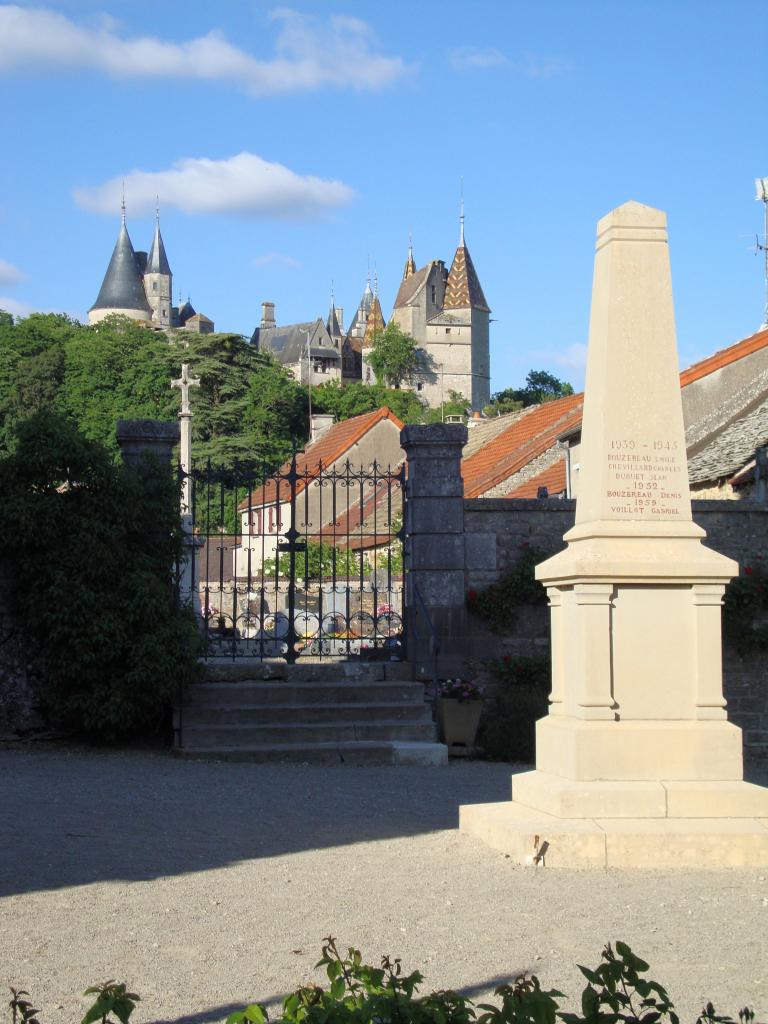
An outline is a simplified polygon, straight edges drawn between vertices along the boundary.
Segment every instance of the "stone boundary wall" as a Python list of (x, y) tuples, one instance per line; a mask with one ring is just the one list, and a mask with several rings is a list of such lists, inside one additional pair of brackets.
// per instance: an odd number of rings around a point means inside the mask
[[(514, 565), (525, 547), (535, 547), (548, 556), (564, 548), (563, 535), (574, 523), (575, 501), (554, 499), (480, 499), (464, 500), (465, 562), (465, 590), (480, 590), (496, 582), (503, 573)], [(752, 501), (693, 500), (693, 518), (707, 533), (706, 545), (738, 561), (743, 568), (768, 555), (768, 507)], [(751, 756), (768, 756), (768, 658), (761, 655), (744, 656), (726, 645), (723, 664), (725, 693), (730, 718), (744, 730), (745, 752)], [(527, 656), (549, 652), (549, 609), (545, 606), (520, 609), (514, 631), (504, 636), (488, 631), (476, 616), (469, 615), (466, 636), (460, 639), (470, 668), (481, 670), (483, 661), (508, 654)]]

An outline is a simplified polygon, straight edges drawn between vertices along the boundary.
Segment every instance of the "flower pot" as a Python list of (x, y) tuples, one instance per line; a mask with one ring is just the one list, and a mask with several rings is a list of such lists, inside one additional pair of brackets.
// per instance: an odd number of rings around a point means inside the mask
[(472, 753), (483, 705), (483, 700), (461, 701), (454, 698), (440, 698), (438, 702), (438, 723), (442, 740), (448, 747), (448, 753), (452, 756), (467, 756)]

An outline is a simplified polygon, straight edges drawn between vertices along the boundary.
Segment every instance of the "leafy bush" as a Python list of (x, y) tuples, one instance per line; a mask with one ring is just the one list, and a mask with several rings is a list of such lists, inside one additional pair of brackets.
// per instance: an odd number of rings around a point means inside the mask
[(494, 760), (533, 761), (535, 753), (535, 722), (547, 714), (550, 685), (550, 660), (543, 657), (513, 657), (506, 655), (501, 659), (490, 661), (487, 666), (496, 685), (496, 697), (485, 706), (478, 733), (478, 743), (487, 758)]
[[(380, 969), (364, 964), (360, 952), (352, 947), (342, 956), (333, 937), (325, 938), (321, 958), (316, 966), (324, 968), (330, 984), (327, 990), (318, 985), (303, 986), (285, 998), (276, 1024), (473, 1024), (556, 1024), (558, 1019), (568, 1024), (680, 1024), (669, 995), (662, 985), (644, 976), (650, 967), (623, 942), (605, 946), (600, 964), (595, 968), (578, 967), (588, 982), (581, 996), (581, 1013), (560, 1012), (558, 1000), (564, 997), (560, 990), (543, 990), (538, 977), (524, 973), (494, 991), (500, 1002), (475, 1004), (471, 999), (453, 991), (438, 991), (422, 996), (416, 994), (424, 977), (417, 971), (403, 975), (400, 959), (383, 956)], [(109, 982), (85, 990), (98, 997), (80, 1024), (91, 1024), (99, 1019), (104, 1024), (113, 1024), (110, 1012), (123, 1024), (127, 1024), (139, 996), (127, 992), (125, 985)], [(225, 1024), (265, 1024), (269, 1020), (267, 1008), (255, 1001), (228, 1016)], [(32, 1004), (21, 998), (28, 993), (12, 990), (12, 1024), (38, 1024)], [(718, 1015), (710, 1001), (700, 1013), (695, 1024), (733, 1024), (731, 1017)], [(752, 1024), (754, 1012), (746, 1007), (738, 1012), (740, 1024)]]
[(172, 582), (181, 544), (178, 491), (167, 466), (142, 475), (114, 463), (103, 447), (82, 437), (68, 420), (50, 413), (38, 413), (18, 426), (14, 454), (0, 461), (0, 527), (7, 540), (5, 556), (13, 584), (14, 609), (26, 638), (29, 659), (40, 682), (43, 711), (55, 726), (107, 742), (140, 730), (160, 730), (167, 724), (166, 712), (179, 686), (197, 674), (197, 633), (192, 615), (175, 608)]
[(723, 635), (737, 650), (753, 652), (768, 650), (768, 575), (762, 564), (762, 559), (758, 555), (754, 564), (743, 567), (741, 574), (727, 586), (724, 599), (723, 614)]
[(513, 626), (518, 609), (524, 605), (541, 605), (546, 603), (546, 593), (544, 588), (535, 578), (534, 571), (536, 566), (545, 559), (546, 555), (538, 549), (523, 543), (520, 549), (520, 555), (515, 566), (502, 575), (496, 583), (480, 591), (470, 589), (467, 593), (467, 604), (470, 611), (484, 620), (494, 632), (505, 632)]

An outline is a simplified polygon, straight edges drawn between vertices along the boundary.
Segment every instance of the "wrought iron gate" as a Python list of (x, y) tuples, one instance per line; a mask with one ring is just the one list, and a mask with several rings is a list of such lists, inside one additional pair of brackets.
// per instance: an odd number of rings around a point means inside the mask
[(402, 658), (404, 649), (403, 560), (405, 468), (384, 469), (375, 462), (369, 467), (308, 465), (295, 455), (288, 466), (274, 474), (257, 477), (237, 466), (226, 471), (212, 466), (194, 467), (190, 475), (196, 554), (191, 597), (199, 615), (207, 657), (282, 659), (291, 663), (300, 658)]

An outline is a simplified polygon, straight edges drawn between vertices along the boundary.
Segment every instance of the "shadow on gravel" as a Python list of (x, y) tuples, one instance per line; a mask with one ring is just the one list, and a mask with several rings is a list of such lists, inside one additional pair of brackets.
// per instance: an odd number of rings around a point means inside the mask
[(509, 800), (512, 774), (522, 766), (484, 762), (453, 763), (446, 768), (274, 766), (217, 762), (185, 762), (159, 752), (112, 752), (50, 748), (0, 751), (3, 841), (0, 845), (0, 896), (114, 880), (137, 881), (223, 867), (239, 861), (457, 828), (460, 804)]

